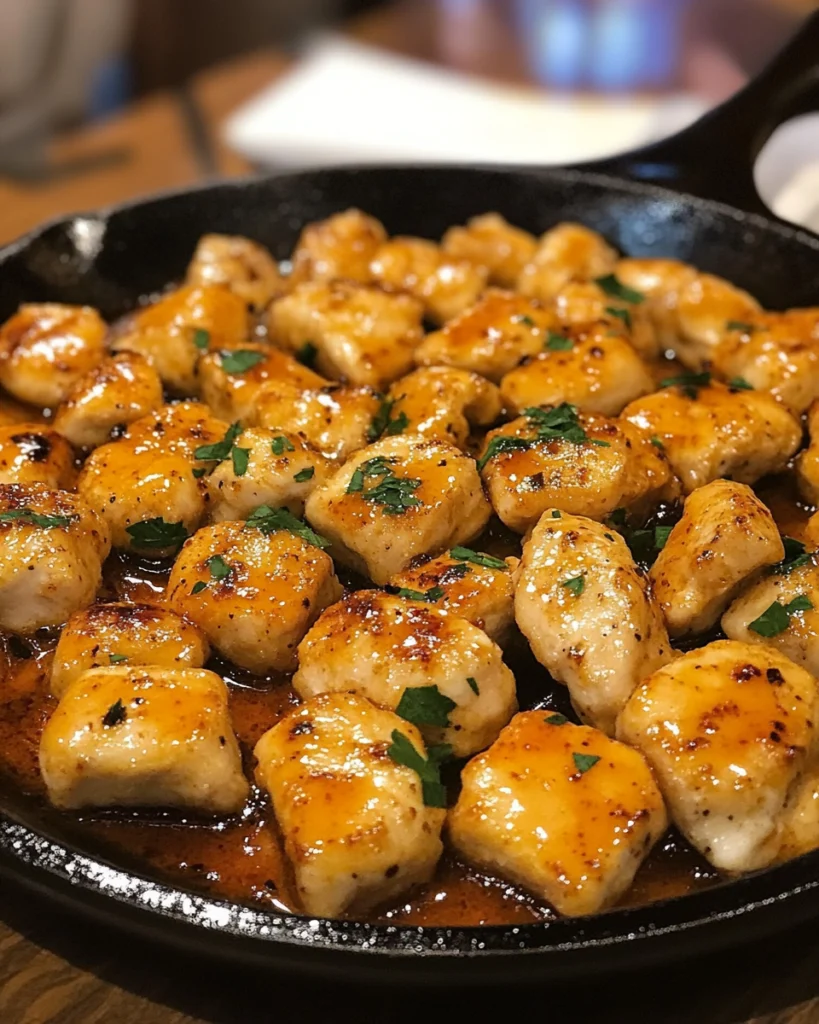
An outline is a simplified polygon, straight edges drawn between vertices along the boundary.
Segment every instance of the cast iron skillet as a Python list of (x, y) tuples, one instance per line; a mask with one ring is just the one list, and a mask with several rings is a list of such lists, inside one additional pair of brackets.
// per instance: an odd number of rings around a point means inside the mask
[[(739, 95), (676, 137), (619, 158), (573, 169), (509, 169), (436, 166), (321, 170), (204, 187), (52, 223), (0, 251), (0, 317), (7, 318), (23, 300), (89, 303), (113, 318), (181, 274), (201, 233), (209, 230), (253, 236), (285, 258), (303, 225), (355, 204), (381, 219), (390, 232), (439, 237), (448, 226), (490, 209), (537, 233), (560, 220), (579, 220), (595, 228), (628, 255), (676, 257), (731, 279), (773, 308), (819, 303), (819, 237), (777, 220), (765, 210), (753, 186), (752, 163), (777, 123), (819, 107), (819, 15), (815, 15), (773, 64)], [(450, 984), (543, 979), (607, 971), (740, 941), (819, 914), (819, 850), (770, 870), (696, 894), (632, 910), (615, 910), (596, 917), (514, 927), (460, 929), (393, 927), (275, 915), (199, 896), (105, 861), (62, 816), (0, 784), (0, 867), (5, 875), (97, 916), (158, 940), (249, 964), (358, 980), (420, 980)]]

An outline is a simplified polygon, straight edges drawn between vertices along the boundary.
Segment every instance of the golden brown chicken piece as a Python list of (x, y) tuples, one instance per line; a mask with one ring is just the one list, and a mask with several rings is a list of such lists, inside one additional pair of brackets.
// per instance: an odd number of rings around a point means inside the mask
[(297, 516), (303, 515), (305, 502), (311, 492), (328, 478), (331, 466), (326, 457), (312, 447), (303, 435), (291, 432), (278, 432), (259, 427), (245, 429), (237, 438), (230, 457), (219, 463), (207, 479), (210, 502), (210, 517), (213, 522), (245, 519), (260, 505), (287, 509)]
[(189, 285), (170, 292), (157, 302), (138, 312), (112, 341), (111, 347), (114, 352), (131, 351), (141, 353), (154, 366), (166, 387), (175, 394), (193, 397), (199, 393), (199, 383), (196, 371), (199, 357), (205, 352), (241, 348), (249, 337), (250, 325), (246, 303), (226, 287), (220, 285), (194, 286)]
[(471, 427), (486, 427), (498, 420), (502, 411), (501, 396), (496, 386), (474, 372), (443, 366), (418, 369), (395, 382), (388, 393), (388, 400), (392, 403), (388, 411), (387, 434), (408, 433), (418, 434), (429, 440), (446, 441), (463, 450), (470, 434)]
[(680, 297), (698, 276), (696, 269), (689, 265), (673, 259), (627, 258), (618, 261), (614, 269), (615, 278), (627, 287), (645, 296), (645, 301), (641, 308), (651, 321), (659, 350), (675, 350), (680, 340), (680, 327), (678, 311)]
[(210, 233), (201, 236), (187, 270), (186, 284), (195, 286), (224, 285), (255, 310), (261, 310), (275, 297), (283, 293), (286, 286), (275, 260), (264, 246), (246, 237)]
[(167, 453), (178, 454), (193, 462), (197, 460), (196, 452), (203, 446), (211, 445), (222, 440), (229, 427), (228, 422), (216, 418), (206, 404), (192, 401), (181, 401), (165, 405), (131, 424), (121, 440), (131, 443), (137, 453), (150, 451), (158, 454)]
[(335, 575), (331, 558), (314, 543), (320, 540), (285, 510), (261, 509), (246, 522), (224, 522), (201, 529), (185, 543), (174, 564), (168, 584), (168, 606), (200, 627), (212, 646), (237, 665), (259, 675), (296, 669), (296, 646), (324, 608), (340, 598), (342, 589)]
[(631, 401), (654, 390), (653, 377), (640, 357), (624, 336), (613, 332), (602, 323), (586, 323), (550, 335), (544, 350), (504, 376), (499, 389), (510, 414), (517, 415), (530, 406), (553, 405), (569, 402), (585, 412), (616, 416)]
[(428, 334), (415, 351), (415, 361), (420, 366), (450, 366), (472, 371), (496, 383), (527, 357), (535, 356), (544, 350), (551, 332), (559, 330), (559, 324), (553, 311), (512, 292), (489, 289), (477, 303), (438, 331)]
[(554, 300), (554, 308), (561, 325), (562, 334), (574, 325), (586, 325), (597, 322), (603, 325), (606, 331), (623, 334), (641, 357), (655, 359), (661, 352), (653, 322), (642, 292), (633, 294), (616, 278), (603, 278), (606, 288), (593, 281), (572, 281), (561, 288)]
[(648, 580), (636, 567), (626, 543), (617, 533), (598, 523), (551, 509), (543, 515), (525, 544), (515, 599), (516, 620), (536, 657), (556, 680), (568, 686), (574, 707), (584, 721), (612, 735), (616, 717), (639, 681), (669, 660), (672, 653), (661, 612), (652, 595)]
[(707, 365), (729, 326), (734, 323), (746, 321), (760, 311), (760, 306), (752, 296), (722, 278), (710, 274), (698, 273), (679, 294), (677, 310), (679, 336), (675, 349), (677, 358), (691, 369), (698, 370)]
[(443, 236), (441, 247), (445, 255), (457, 261), (464, 260), (488, 269), (490, 283), (506, 288), (514, 288), (522, 269), (533, 257), (537, 247), (537, 239), (528, 232), (510, 224), (498, 213), (487, 213), (472, 218), (463, 226), (452, 226)]
[(110, 806), (181, 807), (212, 814), (229, 814), (242, 810), (250, 790), (242, 771), (240, 751), (230, 723), (227, 687), (219, 676), (209, 671), (151, 666), (99, 667), (83, 673), (68, 687), (43, 732), (40, 747), (40, 769), (52, 804), (63, 809)]
[(421, 765), (429, 759), (417, 729), (391, 712), (378, 708), (356, 694), (320, 695), (295, 710), (261, 737), (255, 748), (257, 783), (269, 792), (286, 853), (292, 863), (298, 895), (305, 913), (326, 917), (363, 913), (373, 906), (394, 898), (406, 889), (430, 879), (442, 851), (440, 835), (445, 815), (441, 800), (431, 807), (424, 804), (424, 787), (417, 771), (406, 763), (415, 755)]
[(518, 573), (519, 559), (512, 557), (502, 559), (457, 545), (453, 550), (436, 557), (423, 556), (416, 560), (406, 569), (392, 576), (386, 589), (391, 592), (412, 600), (412, 594), (442, 593), (434, 602), (435, 607), (465, 619), (482, 629), (495, 642), (501, 644), (506, 640), (514, 621), (514, 591)]
[(752, 484), (765, 475), (782, 470), (800, 445), (802, 428), (790, 412), (769, 395), (708, 381), (707, 375), (673, 378), (682, 382), (630, 403), (621, 416), (661, 444), (673, 469), (687, 493), (715, 479), (728, 476), (739, 482)]
[(486, 285), (488, 273), (487, 267), (449, 257), (436, 243), (420, 238), (402, 236), (391, 239), (379, 247), (369, 265), (373, 281), (390, 291), (406, 292), (422, 302), (425, 314), (431, 320), (440, 324), (452, 319), (474, 304)]
[(105, 522), (79, 497), (60, 490), (50, 490), (38, 484), (0, 484), (0, 628), (19, 633), (31, 633), (43, 626), (61, 625), (75, 611), (92, 602), (100, 585), (102, 564), (110, 551), (110, 538)]
[[(798, 456), (796, 460), (796, 481), (802, 497), (812, 505), (819, 505), (819, 399), (811, 405), (807, 413), (806, 422), (809, 438), (808, 446)], [(819, 530), (816, 537), (819, 541)]]
[(817, 683), (806, 671), (770, 648), (726, 640), (686, 653), (645, 680), (634, 693), (618, 719), (617, 736), (645, 754), (658, 779), (672, 819), (696, 849), (720, 870), (734, 872), (757, 870), (770, 864), (778, 854), (788, 800), (816, 746)]
[(195, 626), (169, 610), (151, 605), (113, 602), (93, 605), (71, 615), (63, 629), (54, 656), (50, 681), (50, 691), (58, 697), (88, 669), (118, 665), (129, 667), (148, 665), (174, 669), (203, 667), (209, 653), (208, 644)]
[(16, 398), (42, 408), (54, 408), (65, 399), (74, 383), (102, 360), (105, 354), (106, 325), (95, 309), (85, 307), (46, 303), (24, 305), (0, 327), (0, 384)]
[(293, 269), (287, 283), (297, 284), (306, 281), (329, 281), (341, 279), (363, 283), (371, 281), (370, 262), (379, 246), (387, 240), (386, 232), (381, 222), (353, 208), (334, 215), (323, 221), (309, 224), (303, 229), (292, 257)]
[(409, 565), (417, 555), (438, 553), (454, 545), (469, 542), (483, 530), (491, 513), (473, 460), (446, 443), (427, 441), (417, 435), (388, 437), (353, 455), (331, 478), (312, 492), (306, 504), (306, 516), (312, 525), (331, 540), (333, 557), (382, 585)]
[(315, 448), (340, 463), (378, 437), (378, 416), (384, 405), (381, 396), (373, 388), (334, 384), (306, 389), (299, 389), (290, 384), (270, 382), (259, 391), (251, 419), (261, 426), (274, 431), (296, 432), (304, 435)]
[(338, 281), (330, 283), (308, 282), (297, 286), (291, 293), (272, 304), (267, 317), (268, 331), (274, 342), (293, 354), (312, 352), (316, 368), (323, 376), (359, 385), (366, 385), (380, 388), (406, 373), (413, 366), (413, 353), (422, 338), (422, 305), (409, 295), (390, 294), (379, 288)]
[(566, 915), (589, 915), (614, 904), (629, 887), (640, 864), (668, 826), (664, 803), (647, 763), (639, 753), (591, 728), (572, 724), (560, 715), (541, 710), (517, 714), (488, 751), (472, 759), (462, 773), (462, 791), (448, 821), (449, 838), (458, 854), (466, 860), (522, 886)]
[(375, 591), (357, 591), (324, 611), (298, 646), (299, 667), (292, 680), (296, 692), (305, 700), (323, 693), (355, 692), (418, 726), (427, 744), (449, 743), (455, 757), (466, 757), (490, 745), (517, 710), (515, 678), (503, 662), (501, 649), (481, 630), (463, 618), (437, 609), (434, 597), (427, 602), (410, 601)]
[(53, 423), (54, 428), (77, 448), (93, 448), (110, 440), (112, 431), (123, 428), (163, 406), (162, 382), (153, 366), (142, 356), (135, 352), (123, 352), (106, 358), (74, 384), (57, 410)]
[(238, 420), (245, 424), (252, 422), (257, 399), (264, 386), (269, 383), (293, 388), (298, 393), (306, 389), (320, 388), (330, 383), (293, 357), (269, 344), (248, 343), (239, 350), (206, 353), (200, 358), (197, 369), (202, 398), (214, 414), (230, 422)]
[(682, 517), (672, 530), (649, 573), (655, 597), (663, 611), (671, 637), (701, 633), (712, 627), (741, 587), (756, 577), (764, 567), (772, 565), (784, 557), (784, 547), (771, 513), (747, 485), (727, 480), (715, 480), (691, 493), (686, 500)]
[(660, 501), (674, 499), (679, 489), (663, 453), (629, 423), (589, 414), (576, 414), (573, 406), (563, 405), (551, 410), (534, 410), (487, 434), (479, 465), (495, 512), (508, 527), (522, 534), (536, 523), (545, 510), (554, 506), (569, 513), (602, 520), (618, 507), (631, 510), (635, 518), (642, 518)]
[(0, 426), (0, 484), (41, 484), (54, 490), (69, 490), (73, 488), (77, 475), (74, 452), (71, 446), (60, 433), (40, 423), (20, 423), (7, 426)]
[(517, 288), (524, 295), (551, 302), (566, 284), (573, 281), (593, 281), (611, 273), (617, 260), (617, 254), (598, 233), (576, 223), (564, 222), (547, 231), (540, 239), (535, 254), (522, 270), (518, 279)]

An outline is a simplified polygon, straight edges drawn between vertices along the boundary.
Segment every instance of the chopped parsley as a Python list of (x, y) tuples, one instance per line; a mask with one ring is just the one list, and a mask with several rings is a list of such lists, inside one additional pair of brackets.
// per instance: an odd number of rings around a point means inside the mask
[(415, 725), (422, 726), (426, 725), (444, 728), (449, 725), (449, 713), (457, 706), (455, 702), (440, 692), (437, 684), (423, 687), (409, 687), (404, 690), (395, 712), (401, 717)]
[(284, 435), (280, 435), (273, 438), (271, 442), (271, 449), (274, 455), (280, 456), (287, 451), (291, 452), (295, 450), (294, 446), (290, 440)]
[(220, 356), (222, 369), (227, 373), (238, 374), (245, 373), (266, 359), (264, 352), (248, 349), (221, 351)]
[(434, 586), (426, 591), (422, 591), (388, 585), (384, 588), (389, 594), (409, 600), (419, 601), (432, 603), (441, 599), (444, 595), (444, 590), (439, 586)]
[(563, 516), (562, 515), (560, 511), (556, 509), (553, 509), (551, 513), (551, 517), (555, 519), (559, 519)]
[(776, 600), (758, 618), (750, 623), (748, 628), (763, 637), (770, 638), (778, 635), (788, 628), (791, 615), (797, 612), (810, 610), (814, 607), (807, 595), (799, 595), (785, 605)]
[(655, 550), (659, 551), (663, 549), (673, 528), (670, 526), (658, 526), (654, 528), (654, 544)]
[(628, 329), (632, 330), (632, 322), (631, 313), (628, 309), (610, 306), (605, 309), (606, 313), (621, 320)]
[(534, 328), (537, 326), (535, 321), (529, 316), (524, 314), (520, 314), (515, 317), (515, 322), (524, 324), (529, 327)]
[(771, 567), (768, 572), (786, 575), (805, 564), (811, 562), (811, 555), (805, 551), (805, 544), (791, 537), (783, 536), (782, 538), (785, 554), (783, 560)]
[(574, 341), (570, 337), (551, 331), (549, 331), (545, 346), (548, 350), (555, 351), (565, 351), (572, 350), (574, 346)]
[(205, 475), (207, 471), (205, 467), (197, 467), (192, 470), (192, 474), (195, 479), (201, 479)]
[(295, 482), (300, 483), (310, 480), (314, 477), (315, 471), (315, 467), (305, 467), (305, 468), (296, 473), (293, 478)]
[(736, 376), (729, 381), (729, 387), (737, 389), (748, 390), (754, 390), (754, 388), (743, 376)]
[(207, 588), (207, 583), (204, 581), (197, 581), (193, 586), (190, 593), (192, 596), (200, 593)]
[(22, 508), (0, 512), (0, 522), (17, 521), (47, 529), (60, 528), (68, 528), (77, 517), (73, 515), (66, 516), (60, 515), (46, 515), (38, 513), (29, 508)]
[(477, 465), (478, 470), (482, 471), (489, 461), (498, 455), (514, 451), (523, 451), (528, 450), (532, 447), (532, 442), (523, 438), (506, 435), (497, 435), (491, 439), (482, 457), (478, 460)]
[(609, 274), (596, 279), (595, 282), (609, 297), (620, 299), (632, 304), (637, 304), (641, 303), (646, 299), (644, 294), (623, 284), (614, 274)]
[(202, 351), (207, 350), (210, 342), (210, 333), (207, 329), (198, 328), (193, 331), (193, 343), (198, 350)]
[(548, 724), (556, 726), (562, 726), (568, 723), (569, 719), (561, 713), (553, 713), (545, 718), (544, 721)]
[(374, 442), (383, 435), (394, 436), (402, 433), (409, 424), (409, 420), (405, 412), (401, 411), (395, 419), (391, 418), (392, 410), (396, 400), (384, 398), (369, 427), (367, 436), (369, 441)]
[(109, 663), (112, 665), (119, 664), (123, 662), (128, 660), (128, 656), (124, 654), (114, 653), (109, 655)]
[(138, 522), (126, 527), (126, 531), (131, 539), (132, 546), (149, 549), (179, 548), (188, 537), (187, 530), (182, 522), (167, 522), (160, 516)]
[(608, 522), (617, 527), (631, 552), (633, 559), (637, 562), (648, 564), (654, 561), (658, 552), (664, 547), (673, 528), (668, 526), (657, 526), (653, 528), (632, 529), (627, 526), (625, 509), (616, 509), (608, 516)]
[(211, 578), (218, 581), (226, 578), (231, 573), (231, 568), (219, 554), (212, 556), (206, 561), (210, 572)]
[(601, 447), (610, 447), (610, 442), (589, 438), (579, 420), (577, 407), (567, 403), (563, 403), (548, 411), (537, 407), (530, 407), (523, 410), (523, 415), (539, 429), (535, 441), (564, 440), (577, 444), (588, 442)]
[(662, 441), (657, 434), (655, 434), (650, 437), (650, 443), (654, 446), (661, 450), (665, 450), (665, 447)]
[[(421, 480), (416, 478), (405, 478), (396, 476), (392, 468), (395, 460), (380, 456), (363, 463), (354, 470), (346, 490), (347, 494), (359, 493), (364, 500), (382, 505), (384, 515), (400, 515), (412, 507), (423, 503), (413, 494), (421, 484)], [(379, 477), (378, 482), (368, 487), (368, 480)]]
[(240, 422), (234, 422), (227, 430), (222, 440), (212, 444), (200, 446), (194, 450), (194, 459), (211, 462), (220, 462), (230, 456), (236, 440), (242, 432), (242, 428)]
[(565, 581), (560, 585), (577, 597), (583, 593), (585, 585), (585, 578), (582, 574)]
[(480, 693), (478, 683), (474, 677), (467, 677), (467, 683), (475, 695), (479, 697)]
[(118, 698), (108, 709), (102, 719), (103, 726), (109, 728), (113, 727), (125, 721), (127, 717), (127, 711), (121, 699)]
[(250, 449), (238, 447), (232, 449), (231, 455), (234, 474), (238, 477), (245, 475), (247, 471), (249, 462)]
[(573, 752), (572, 756), (575, 767), (579, 774), (583, 775), (596, 765), (601, 760), (600, 756), (587, 754), (583, 753)]
[(245, 523), (245, 528), (256, 528), (267, 534), (281, 530), (287, 530), (313, 546), (323, 549), (330, 546), (330, 541), (314, 531), (311, 527), (284, 508), (273, 509), (266, 505), (258, 506)]
[(300, 347), (296, 353), (296, 359), (301, 363), (309, 368), (313, 368), (318, 354), (318, 347), (311, 341), (307, 341)]
[(753, 333), (755, 329), (754, 325), (747, 322), (735, 320), (728, 320), (726, 323), (726, 329), (729, 331), (739, 331), (745, 333)]
[(662, 388), (678, 386), (682, 388), (684, 394), (691, 399), (696, 399), (697, 395), (697, 388), (701, 386), (708, 386), (711, 381), (711, 374), (707, 371), (699, 373), (686, 373), (673, 377), (664, 379), (660, 381), (660, 387)]
[(452, 752), (448, 744), (429, 748), (427, 759), (423, 757), (406, 735), (398, 730), (393, 730), (391, 734), (392, 742), (386, 753), (395, 763), (409, 768), (415, 771), (421, 780), (423, 800), (426, 806), (438, 808), (446, 808), (446, 790), (440, 780), (439, 762)]
[(509, 571), (509, 567), (506, 562), (501, 559), (460, 546), (456, 546), (450, 550), (451, 557), (459, 561), (469, 562), (483, 567), (505, 571)]

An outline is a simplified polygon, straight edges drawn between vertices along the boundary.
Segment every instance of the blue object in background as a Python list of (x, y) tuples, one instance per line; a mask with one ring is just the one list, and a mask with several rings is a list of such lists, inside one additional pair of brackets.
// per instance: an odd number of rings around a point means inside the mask
[(91, 121), (109, 116), (128, 103), (132, 93), (132, 77), (129, 63), (125, 57), (117, 57), (103, 63), (95, 71), (90, 82), (88, 109), (88, 117)]

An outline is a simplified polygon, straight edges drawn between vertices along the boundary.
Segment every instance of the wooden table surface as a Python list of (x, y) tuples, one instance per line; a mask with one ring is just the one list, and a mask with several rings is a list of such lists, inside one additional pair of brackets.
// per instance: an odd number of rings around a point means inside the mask
[[(157, 948), (72, 916), (0, 879), (0, 1024), (141, 1024), (195, 1022), (346, 1019), (351, 1015), (403, 1021), (483, 1018), (487, 998), (478, 993), (344, 989), (271, 974), (249, 975)], [(768, 1024), (812, 1024), (819, 1021), (819, 928), (807, 926), (728, 953), (565, 988), (539, 988), (511, 994), (510, 1013), (531, 1018), (544, 1016), (552, 1023), (656, 1021), (731, 1024), (753, 1021)], [(17, 236), (46, 219), (69, 211), (89, 209), (155, 190), (183, 186), (202, 180), (206, 174), (196, 154), (178, 95), (162, 94), (144, 100), (111, 121), (82, 130), (55, 143), (52, 154), (58, 160), (106, 154), (111, 165), (47, 185), (21, 185), (0, 179), (0, 243)], [(219, 175), (238, 175), (250, 170), (243, 160), (218, 142), (218, 126), (242, 101), (287, 69), (285, 57), (265, 51), (202, 74), (192, 84), (191, 93), (209, 125)], [(362, 24), (359, 36), (390, 44), (383, 16)], [(423, 40), (406, 36), (403, 21), (398, 48), (423, 54)]]

